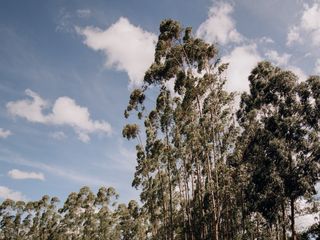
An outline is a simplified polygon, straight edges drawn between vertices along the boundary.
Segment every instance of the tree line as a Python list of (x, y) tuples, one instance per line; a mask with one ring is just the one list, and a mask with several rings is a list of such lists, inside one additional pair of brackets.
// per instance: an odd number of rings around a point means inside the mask
[(2, 202), (0, 209), (0, 218), (1, 222), (0, 239), (7, 240), (72, 240), (76, 239), (89, 240), (110, 240), (119, 239), (134, 240), (145, 239), (146, 227), (146, 223), (142, 218), (143, 216), (137, 202), (132, 200), (127, 204), (117, 204), (118, 195), (113, 187), (107, 188), (101, 187), (95, 195), (88, 187), (82, 187), (78, 193), (72, 192), (60, 208), (58, 209), (59, 199), (55, 197), (43, 196), (41, 200), (28, 202), (20, 201), (15, 201), (8, 199)]
[(248, 78), (250, 84), (249, 91), (241, 95), (240, 106), (236, 106), (236, 94), (225, 90), (227, 63), (222, 63), (217, 47), (193, 36), (191, 27), (183, 28), (179, 22), (170, 19), (162, 21), (153, 63), (145, 74), (143, 86), (132, 91), (125, 113), (126, 118), (131, 117), (137, 122), (125, 125), (122, 133), (125, 138), (136, 140), (137, 163), (132, 186), (140, 190), (141, 207), (133, 200), (127, 205), (111, 203), (116, 194), (113, 188), (101, 188), (96, 196), (87, 188), (81, 189), (79, 193), (71, 193), (61, 209), (56, 210), (56, 198), (45, 197), (38, 202), (23, 203), (7, 200), (2, 203), (0, 210), (1, 229), (0, 233), (1, 239), (126, 239), (201, 240), (266, 239), (287, 240), (307, 239), (312, 235), (319, 238), (319, 225), (315, 224), (306, 233), (297, 233), (295, 226), (296, 215), (300, 212), (298, 202), (305, 198), (313, 207), (309, 211), (318, 211), (315, 186), (319, 179), (320, 136), (319, 132), (320, 100), (320, 76), (311, 76), (305, 81), (300, 81), (296, 75), (264, 61), (257, 64)]

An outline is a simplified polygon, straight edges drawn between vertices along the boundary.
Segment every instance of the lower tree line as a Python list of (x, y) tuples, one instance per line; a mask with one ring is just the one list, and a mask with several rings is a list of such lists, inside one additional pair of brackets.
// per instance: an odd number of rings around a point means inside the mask
[(8, 199), (2, 202), (0, 206), (0, 239), (7, 240), (72, 240), (76, 239), (91, 240), (97, 240), (101, 239), (105, 240), (124, 239), (128, 240), (133, 239), (146, 239), (146, 223), (139, 207), (136, 201), (130, 201), (128, 205), (116, 203), (118, 196), (114, 188), (110, 187), (109, 188), (101, 187), (96, 195), (87, 187), (82, 187), (78, 193), (72, 192), (62, 206), (58, 208), (59, 202), (58, 198), (45, 195), (41, 200), (28, 202), (20, 201), (15, 201)]

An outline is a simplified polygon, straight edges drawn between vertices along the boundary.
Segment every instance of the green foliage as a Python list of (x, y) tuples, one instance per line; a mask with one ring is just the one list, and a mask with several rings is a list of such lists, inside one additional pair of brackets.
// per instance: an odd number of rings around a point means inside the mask
[[(191, 28), (182, 29), (181, 25), (177, 22), (172, 20), (164, 20), (160, 26), (160, 34), (157, 42), (154, 62), (146, 73), (144, 79), (144, 85), (138, 90), (134, 90), (131, 95), (146, 95), (152, 90), (155, 106), (147, 111), (144, 102), (133, 101), (131, 96), (126, 113), (126, 117), (132, 109), (136, 109), (139, 119), (141, 115), (136, 104), (140, 104), (139, 109), (144, 109), (143, 115), (145, 136), (145, 143), (137, 145), (137, 165), (133, 185), (141, 190), (141, 201), (151, 224), (150, 234), (152, 239), (218, 239), (223, 236), (230, 238), (238, 233), (235, 226), (223, 226), (229, 215), (239, 215), (235, 199), (236, 186), (233, 178), (234, 170), (228, 162), (234, 148), (237, 134), (232, 107), (234, 95), (224, 90), (225, 79), (222, 74), (227, 69), (228, 64), (220, 64), (216, 47), (193, 36)], [(169, 81), (173, 82), (173, 89), (168, 87)], [(128, 132), (127, 125), (123, 132)]]
[(319, 102), (319, 77), (311, 77), (305, 82), (299, 83), (297, 77), (292, 73), (273, 66), (267, 62), (260, 62), (249, 77), (250, 85), (250, 93), (242, 94), (241, 107), (238, 113), (239, 124), (243, 127), (244, 131), (239, 140), (244, 139), (247, 144), (243, 146), (242, 161), (246, 165), (249, 176), (246, 198), (249, 203), (250, 211), (260, 212), (270, 225), (276, 224), (281, 214), (285, 215), (285, 211), (281, 212), (281, 208), (286, 208), (289, 203), (290, 211), (291, 231), (295, 236), (295, 201), (300, 197), (309, 197), (315, 194), (315, 185), (319, 179), (319, 115), (314, 113), (318, 112)]
[(95, 240), (134, 239), (147, 239), (144, 218), (137, 203), (132, 200), (128, 206), (122, 204), (118, 205), (116, 201), (118, 196), (114, 188), (109, 188), (101, 187), (95, 196), (88, 187), (82, 187), (78, 193), (73, 192), (68, 197), (61, 208), (56, 208), (59, 200), (55, 197), (44, 196), (41, 200), (33, 202), (29, 202), (6, 200), (0, 205), (0, 239), (7, 240), (67, 240), (72, 239)]

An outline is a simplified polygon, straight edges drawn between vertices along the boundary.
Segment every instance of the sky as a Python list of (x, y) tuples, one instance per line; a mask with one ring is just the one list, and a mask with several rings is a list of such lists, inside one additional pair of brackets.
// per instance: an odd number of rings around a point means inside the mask
[(160, 21), (168, 17), (180, 21), (184, 27), (192, 26), (194, 35), (217, 45), (222, 61), (230, 63), (227, 73), (227, 90), (240, 92), (247, 91), (249, 86), (247, 79), (251, 69), (261, 60), (268, 60), (279, 66), (292, 71), (303, 81), (310, 75), (320, 74), (320, 0), (305, 1), (299, 0), (253, 0), (223, 1), (201, 0), (197, 1), (185, 0), (165, 0), (161, 1), (141, 0), (132, 1), (104, 0), (85, 1), (81, 0), (31, 1), (4, 0), (0, 2), (0, 201), (6, 198), (17, 200), (36, 200), (47, 194), (64, 200), (70, 192), (79, 190), (81, 186), (89, 186), (94, 192), (101, 186), (114, 186), (120, 194), (120, 201), (126, 202), (130, 199), (138, 199), (139, 192), (131, 187), (135, 166), (135, 142), (129, 142), (122, 137), (122, 128), (127, 122), (123, 115), (129, 98), (130, 90), (141, 85), (144, 73), (152, 62)]

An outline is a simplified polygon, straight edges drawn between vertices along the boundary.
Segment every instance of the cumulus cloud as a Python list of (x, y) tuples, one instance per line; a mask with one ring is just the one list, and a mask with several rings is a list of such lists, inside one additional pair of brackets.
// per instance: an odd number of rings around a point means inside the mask
[(249, 86), (248, 77), (251, 71), (261, 59), (261, 58), (257, 50), (257, 46), (254, 44), (247, 45), (241, 46), (235, 48), (230, 54), (222, 58), (222, 62), (230, 64), (227, 71), (227, 89), (231, 91), (249, 91)]
[(24, 92), (31, 98), (16, 101), (8, 102), (6, 106), (8, 111), (11, 115), (27, 119), (28, 121), (50, 125), (63, 125), (72, 127), (77, 134), (79, 139), (84, 142), (88, 142), (90, 139), (89, 134), (98, 132), (103, 133), (110, 134), (112, 130), (110, 125), (107, 121), (102, 121), (92, 120), (89, 112), (87, 108), (80, 106), (72, 99), (68, 97), (59, 97), (54, 103), (51, 110), (51, 113), (45, 114), (44, 115), (43, 110), (49, 108), (49, 105), (47, 101), (41, 98), (38, 94), (28, 89)]
[(237, 31), (235, 26), (235, 22), (230, 15), (234, 11), (233, 6), (228, 3), (220, 2), (214, 4), (210, 9), (208, 14), (208, 18), (200, 25), (196, 33), (197, 36), (202, 38), (209, 42), (217, 42), (223, 45), (230, 43), (238, 43), (243, 40), (243, 36)]
[(48, 107), (48, 102), (41, 98), (38, 94), (34, 92), (29, 89), (25, 90), (26, 95), (30, 97), (30, 99), (19, 100), (17, 101), (12, 102), (8, 102), (6, 106), (10, 114), (14, 116), (18, 116), (23, 117), (29, 121), (34, 122), (41, 123), (45, 123), (47, 120), (47, 116), (43, 115), (42, 110)]
[(314, 2), (314, 3), (311, 7), (307, 4), (304, 5), (304, 8), (298, 24), (295, 25), (290, 27), (287, 37), (287, 45), (291, 45), (295, 42), (302, 42), (306, 37), (310, 39), (313, 46), (320, 46), (320, 20), (319, 22), (320, 16), (320, 3), (318, 2)]
[(105, 66), (108, 68), (114, 68), (120, 71), (124, 71), (128, 74), (130, 81), (130, 87), (140, 86), (143, 80), (144, 74), (153, 61), (155, 45), (157, 39), (156, 35), (131, 24), (128, 19), (121, 17), (118, 21), (105, 30), (99, 28), (91, 27), (81, 28), (77, 27), (76, 29), (78, 33), (84, 37), (84, 44), (96, 51), (100, 51), (105, 55), (106, 59)]
[(0, 198), (5, 199), (10, 199), (15, 201), (26, 200), (26, 197), (20, 192), (12, 190), (7, 187), (3, 186), (0, 186)]
[(8, 176), (12, 178), (13, 179), (21, 180), (28, 179), (43, 180), (41, 181), (45, 180), (44, 174), (40, 172), (27, 172), (16, 169), (13, 169), (8, 172)]
[(0, 128), (0, 138), (6, 138), (12, 134), (10, 130), (6, 130), (2, 128)]

